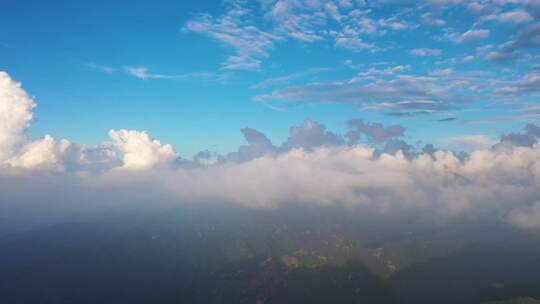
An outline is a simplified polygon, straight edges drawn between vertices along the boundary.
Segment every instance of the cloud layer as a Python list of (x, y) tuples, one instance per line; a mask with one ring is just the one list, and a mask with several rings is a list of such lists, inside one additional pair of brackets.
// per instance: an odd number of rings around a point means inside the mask
[[(121, 194), (125, 201), (168, 201), (186, 203), (227, 202), (251, 208), (277, 208), (290, 204), (360, 206), (381, 212), (398, 214), (404, 210), (420, 210), (429, 216), (441, 219), (464, 216), (501, 221), (529, 230), (540, 229), (538, 206), (540, 199), (540, 152), (538, 127), (529, 124), (522, 133), (505, 135), (498, 144), (491, 147), (485, 142), (464, 157), (449, 151), (437, 151), (432, 145), (419, 151), (402, 139), (405, 129), (397, 125), (389, 126), (357, 120), (349, 121), (350, 131), (356, 134), (342, 136), (327, 130), (324, 125), (308, 119), (303, 125), (291, 128), (289, 137), (282, 145), (274, 145), (262, 132), (249, 128), (242, 129), (248, 144), (225, 156), (215, 156), (206, 151), (193, 160), (182, 160), (171, 145), (163, 144), (144, 132), (129, 130), (110, 130), (111, 141), (93, 147), (47, 136), (33, 140), (27, 137), (26, 131), (31, 121), (35, 103), (22, 87), (5, 73), (1, 73), (0, 113), (3, 123), (0, 129), (0, 167), (0, 186), (3, 190), (0, 208), (4, 212), (17, 209), (18, 204), (28, 207), (39, 205), (39, 196), (65, 203), (73, 201), (91, 204), (90, 199), (111, 200)], [(363, 137), (374, 146), (358, 145), (358, 137)], [(480, 138), (466, 139), (466, 143), (477, 142)], [(214, 156), (217, 161), (209, 161)]]

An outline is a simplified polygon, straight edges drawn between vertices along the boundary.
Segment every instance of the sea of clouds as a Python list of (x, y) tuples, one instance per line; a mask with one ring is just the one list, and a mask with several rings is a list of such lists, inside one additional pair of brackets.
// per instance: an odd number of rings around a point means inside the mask
[[(251, 208), (278, 208), (291, 204), (363, 206), (384, 214), (418, 210), (437, 218), (475, 217), (496, 220), (530, 231), (540, 230), (540, 147), (537, 143), (540, 131), (535, 125), (528, 125), (521, 133), (509, 133), (493, 146), (463, 154), (426, 147), (422, 151), (412, 152), (408, 143), (394, 139), (405, 131), (396, 126), (386, 128), (379, 124), (368, 124), (360, 120), (352, 120), (350, 124), (354, 131), (342, 137), (327, 131), (317, 122), (307, 120), (304, 126), (291, 128), (291, 136), (282, 146), (275, 146), (260, 132), (247, 128), (242, 130), (248, 144), (222, 157), (204, 150), (192, 160), (182, 159), (172, 146), (161, 142), (143, 131), (127, 130), (109, 130), (110, 140), (98, 145), (87, 145), (47, 135), (42, 138), (30, 138), (27, 131), (31, 124), (36, 103), (20, 84), (4, 72), (0, 72), (0, 213), (4, 219), (30, 213), (61, 214), (103, 205), (134, 201), (155, 204), (160, 202), (202, 204), (208, 202), (230, 203)], [(356, 142), (360, 133), (385, 147), (380, 149)]]

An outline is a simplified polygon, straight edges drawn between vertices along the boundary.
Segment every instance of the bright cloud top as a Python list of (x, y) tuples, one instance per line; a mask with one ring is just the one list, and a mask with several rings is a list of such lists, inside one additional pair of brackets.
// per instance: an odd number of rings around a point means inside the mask
[(0, 72), (0, 100), (2, 101), (0, 104), (0, 161), (5, 161), (14, 155), (16, 150), (25, 142), (25, 131), (29, 126), (33, 117), (32, 109), (36, 106), (32, 98), (22, 89), (21, 84), (11, 79), (8, 74), (4, 72)]
[(6, 72), (0, 72), (0, 115), (2, 119), (0, 124), (0, 162), (14, 167), (27, 168), (42, 168), (58, 170), (62, 171), (67, 168), (78, 170), (85, 169), (85, 166), (100, 167), (104, 165), (113, 166), (118, 160), (113, 148), (117, 149), (123, 153), (123, 163), (122, 168), (129, 169), (150, 169), (170, 162), (177, 158), (176, 153), (170, 145), (163, 145), (157, 140), (152, 139), (144, 132), (121, 130), (117, 131), (112, 130), (108, 133), (112, 141), (95, 147), (73, 143), (64, 139), (58, 140), (49, 135), (39, 139), (33, 140), (28, 137), (26, 132), (29, 127), (33, 117), (33, 110), (36, 105), (33, 99), (24, 90), (19, 82), (14, 81)]

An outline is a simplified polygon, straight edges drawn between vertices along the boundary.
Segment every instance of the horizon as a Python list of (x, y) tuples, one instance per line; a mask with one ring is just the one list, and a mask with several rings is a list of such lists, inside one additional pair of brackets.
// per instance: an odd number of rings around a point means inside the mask
[(540, 0), (428, 0), (424, 1), (312, 0), (126, 1), (2, 0), (0, 8), (0, 108), (0, 294), (7, 303), (418, 303), (533, 304), (540, 303), (540, 74)]
[[(95, 145), (107, 140), (109, 129), (130, 129), (144, 131), (173, 146), (186, 159), (206, 150), (223, 155), (246, 143), (240, 129), (253, 128), (263, 133), (276, 145), (286, 142), (291, 127), (302, 125), (306, 119), (317, 121), (338, 135), (346, 136), (348, 120), (359, 118), (372, 122), (405, 127), (407, 142), (419, 142), (457, 151), (486, 146), (507, 133), (518, 132), (525, 124), (538, 121), (538, 56), (536, 36), (538, 32), (536, 1), (464, 2), (427, 1), (418, 3), (366, 2), (314, 2), (303, 7), (300, 2), (252, 3), (240, 1), (207, 1), (198, 6), (188, 2), (181, 8), (173, 2), (143, 3), (133, 6), (120, 2), (71, 5), (64, 1), (46, 4), (36, 2), (4, 1), (1, 18), (3, 28), (13, 28), (0, 36), (1, 67), (14, 79), (21, 82), (38, 104), (30, 133), (34, 138), (50, 134), (55, 137)], [(39, 45), (39, 53), (32, 53), (31, 45)]]

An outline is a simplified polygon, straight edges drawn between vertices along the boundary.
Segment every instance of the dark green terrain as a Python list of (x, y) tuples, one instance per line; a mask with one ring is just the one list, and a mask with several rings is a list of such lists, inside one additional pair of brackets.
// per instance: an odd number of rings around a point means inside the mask
[(490, 303), (537, 303), (531, 298), (518, 298), (526, 296), (540, 298), (540, 241), (535, 234), (525, 233), (500, 223), (479, 223), (475, 220), (456, 222), (424, 222), (414, 215), (393, 217), (347, 208), (319, 208), (291, 207), (286, 210), (256, 210), (215, 205), (181, 207), (158, 213), (131, 211), (99, 215), (100, 220), (87, 219), (7, 236), (0, 239), (0, 293), (3, 303)]

